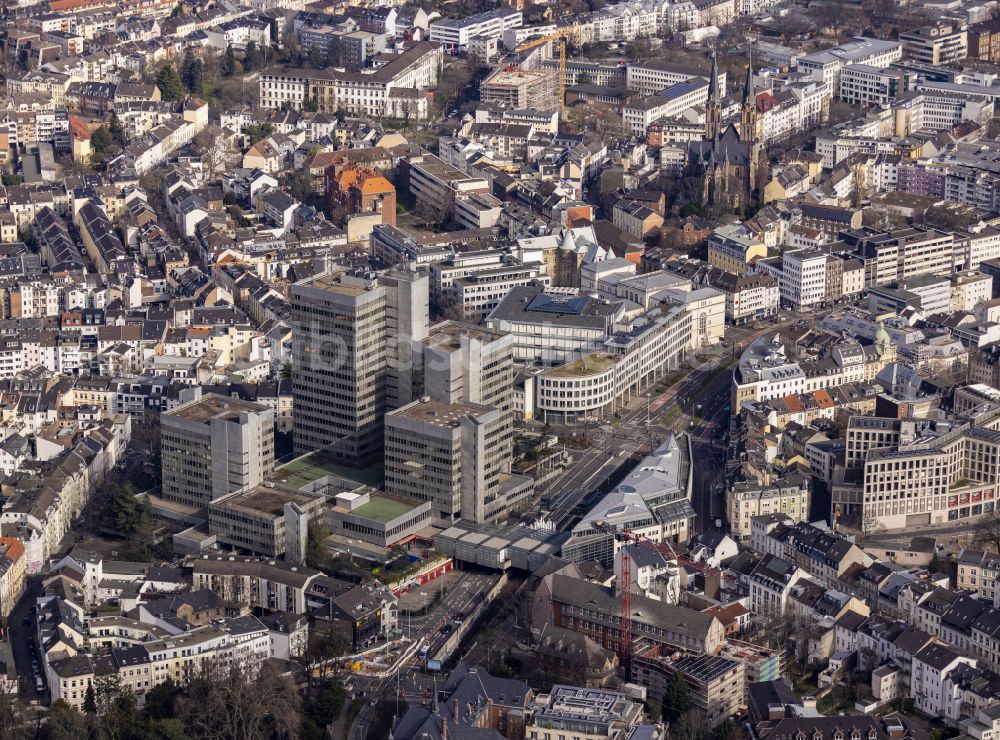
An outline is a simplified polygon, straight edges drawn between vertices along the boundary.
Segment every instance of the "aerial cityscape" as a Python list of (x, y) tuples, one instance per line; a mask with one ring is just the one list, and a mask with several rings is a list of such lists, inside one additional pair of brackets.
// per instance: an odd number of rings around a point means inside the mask
[(5, 0), (0, 48), (0, 740), (1000, 740), (1000, 1), (986, 0)]

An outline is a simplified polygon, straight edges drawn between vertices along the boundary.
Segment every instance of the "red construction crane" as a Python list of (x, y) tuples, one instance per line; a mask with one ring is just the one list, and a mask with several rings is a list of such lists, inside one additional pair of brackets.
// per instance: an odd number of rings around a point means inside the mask
[[(736, 581), (729, 577), (724, 577), (718, 569), (679, 553), (667, 542), (658, 543), (645, 536), (624, 528), (617, 528), (603, 521), (594, 520), (590, 523), (598, 530), (610, 535), (616, 539), (620, 538), (628, 543), (641, 545), (661, 554), (670, 559), (707, 575), (716, 574), (730, 582)], [(620, 594), (619, 616), (621, 640), (619, 650), (622, 664), (626, 673), (626, 677), (630, 678), (631, 661), (633, 652), (631, 614), (632, 559), (623, 549), (621, 559)]]
[(631, 558), (623, 549), (621, 561), (620, 604), (620, 649), (622, 664), (624, 668), (626, 679), (631, 679), (632, 638), (631, 627)]

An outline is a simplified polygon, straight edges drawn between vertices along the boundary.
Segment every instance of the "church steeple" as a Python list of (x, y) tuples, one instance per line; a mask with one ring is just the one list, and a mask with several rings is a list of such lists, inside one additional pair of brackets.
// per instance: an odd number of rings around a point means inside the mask
[(755, 101), (753, 81), (752, 55), (752, 51), (748, 51), (748, 63), (746, 76), (744, 85), (743, 98), (744, 105), (751, 101)]
[(757, 110), (756, 97), (754, 93), (752, 60), (752, 56), (748, 53), (748, 63), (743, 92), (741, 111), (741, 123), (740, 132), (742, 140), (748, 142), (754, 142), (757, 136)]
[(717, 57), (714, 51), (712, 57), (712, 64), (707, 97), (705, 120), (705, 140), (714, 140), (718, 138), (721, 132), (721, 106), (719, 96), (719, 91)]

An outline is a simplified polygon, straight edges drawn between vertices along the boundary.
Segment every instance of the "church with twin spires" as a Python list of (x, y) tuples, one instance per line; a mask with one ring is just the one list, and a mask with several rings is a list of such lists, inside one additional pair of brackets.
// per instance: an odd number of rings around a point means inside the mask
[(703, 140), (688, 143), (685, 175), (701, 183), (701, 202), (713, 210), (740, 213), (746, 212), (759, 203), (768, 174), (768, 164), (753, 86), (752, 59), (748, 64), (743, 93), (739, 126), (735, 121), (722, 130), (717, 58), (713, 55), (705, 118), (705, 132)]

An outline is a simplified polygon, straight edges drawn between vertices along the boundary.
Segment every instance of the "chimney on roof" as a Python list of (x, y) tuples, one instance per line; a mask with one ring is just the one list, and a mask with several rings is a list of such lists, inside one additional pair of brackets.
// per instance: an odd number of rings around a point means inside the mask
[(447, 721), (446, 716), (441, 716), (441, 734), (442, 740), (447, 740)]

